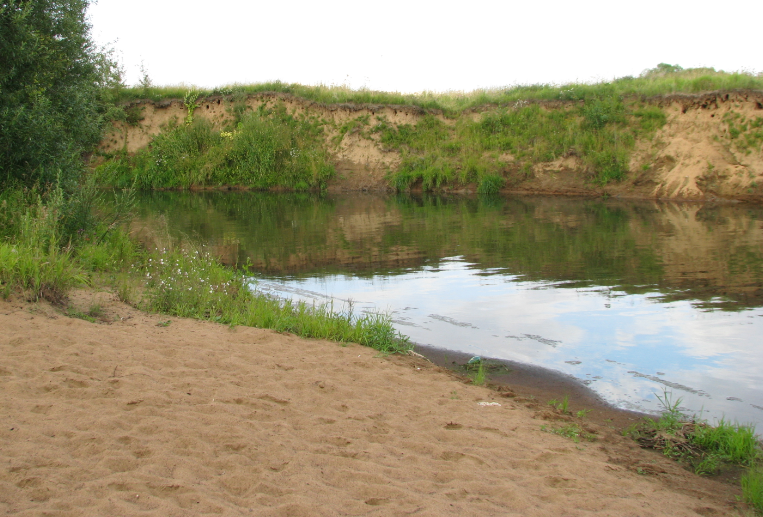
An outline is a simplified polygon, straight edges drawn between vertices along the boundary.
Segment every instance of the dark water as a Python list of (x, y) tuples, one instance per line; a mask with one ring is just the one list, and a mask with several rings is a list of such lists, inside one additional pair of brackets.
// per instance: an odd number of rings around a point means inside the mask
[(763, 209), (751, 206), (686, 204), (543, 198), (462, 198), (358, 195), (334, 196), (249, 193), (172, 193), (149, 193), (140, 200), (140, 220), (151, 230), (166, 222), (172, 235), (203, 242), (228, 264), (250, 264), (255, 274), (255, 288), (272, 294), (318, 302), (353, 303), (358, 310), (390, 312), (397, 328), (417, 343), (484, 356), (531, 363), (574, 375), (617, 406), (648, 411), (660, 410), (656, 396), (667, 390), (686, 413), (713, 420), (723, 417), (743, 423), (763, 424)]

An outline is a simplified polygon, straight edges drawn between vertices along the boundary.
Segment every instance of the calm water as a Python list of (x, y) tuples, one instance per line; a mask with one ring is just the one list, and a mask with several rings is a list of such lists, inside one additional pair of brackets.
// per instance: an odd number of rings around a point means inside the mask
[(656, 397), (667, 390), (686, 413), (710, 419), (726, 418), (763, 427), (763, 209), (754, 207), (544, 198), (464, 198), (352, 195), (338, 197), (288, 194), (238, 193), (172, 193), (149, 193), (140, 200), (140, 218), (149, 233), (166, 222), (173, 236), (204, 242), (227, 264), (252, 264), (255, 289), (272, 294), (315, 302), (353, 303), (357, 310), (390, 312), (397, 328), (417, 343), (484, 356), (526, 362), (574, 375), (617, 406), (647, 411), (660, 409)]

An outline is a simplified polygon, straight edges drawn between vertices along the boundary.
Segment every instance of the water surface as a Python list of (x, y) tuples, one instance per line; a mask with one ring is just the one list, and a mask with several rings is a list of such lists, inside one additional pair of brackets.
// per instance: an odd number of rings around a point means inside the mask
[(389, 311), (397, 328), (419, 344), (547, 367), (577, 377), (609, 401), (621, 407), (649, 411), (659, 410), (657, 396), (667, 390), (685, 412), (712, 420), (724, 417), (746, 423), (763, 424), (763, 225), (763, 210), (751, 206), (609, 201), (554, 198), (463, 198), (359, 195), (327, 196), (296, 194), (164, 192), (144, 195), (140, 203), (140, 220), (149, 228), (159, 227), (165, 221), (173, 235), (202, 241), (228, 264), (249, 264), (255, 275), (255, 289), (272, 294), (315, 302), (353, 303), (357, 311)]

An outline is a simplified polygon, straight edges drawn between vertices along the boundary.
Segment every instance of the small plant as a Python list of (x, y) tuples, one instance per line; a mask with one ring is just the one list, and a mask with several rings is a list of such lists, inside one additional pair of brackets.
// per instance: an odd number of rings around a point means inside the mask
[(710, 475), (714, 474), (718, 471), (719, 467), (719, 458), (714, 455), (707, 455), (694, 465), (694, 470), (695, 474), (700, 475)]
[(565, 395), (561, 401), (553, 399), (547, 403), (552, 406), (556, 409), (564, 413), (569, 413), (569, 395)]
[(188, 111), (185, 121), (186, 125), (192, 124), (193, 120), (193, 114), (196, 108), (200, 107), (196, 102), (199, 97), (200, 93), (197, 89), (193, 88), (185, 92), (184, 99), (184, 104)]
[(588, 409), (582, 409), (576, 412), (576, 416), (579, 418), (585, 418), (587, 415), (592, 410)]
[(485, 368), (483, 361), (479, 361), (477, 365), (476, 370), (473, 375), (472, 380), (473, 384), (479, 386), (484, 385), (486, 381), (486, 377)]
[(90, 306), (87, 313), (90, 317), (97, 318), (103, 316), (103, 309), (99, 302), (93, 302)]
[(559, 435), (571, 439), (576, 443), (579, 443), (581, 438), (592, 442), (596, 439), (595, 435), (587, 432), (577, 424), (572, 423), (563, 426), (554, 428), (544, 424), (541, 428), (542, 431)]
[(138, 86), (143, 96), (144, 97), (148, 97), (151, 91), (153, 83), (143, 62), (141, 60), (140, 69), (140, 74), (141, 76), (139, 80)]

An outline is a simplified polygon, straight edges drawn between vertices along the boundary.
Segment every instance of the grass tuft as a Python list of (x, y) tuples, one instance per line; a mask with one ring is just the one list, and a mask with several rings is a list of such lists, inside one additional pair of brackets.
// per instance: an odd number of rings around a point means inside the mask
[(754, 508), (760, 513), (763, 514), (763, 468), (759, 465), (749, 470), (742, 476), (741, 481), (743, 496), (743, 500)]

